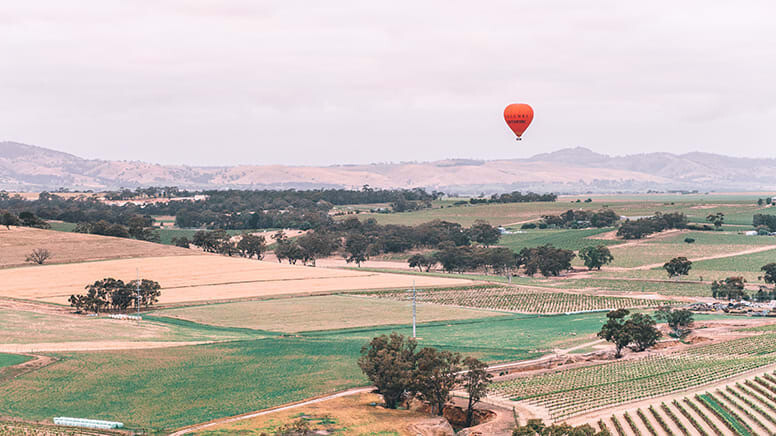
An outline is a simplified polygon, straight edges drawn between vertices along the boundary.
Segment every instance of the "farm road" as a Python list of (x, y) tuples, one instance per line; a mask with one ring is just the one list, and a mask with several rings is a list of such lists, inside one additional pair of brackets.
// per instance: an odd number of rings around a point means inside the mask
[[(766, 245), (731, 253), (725, 253), (714, 255), (701, 257), (690, 259), (693, 262), (708, 260), (725, 258), (758, 253), (776, 249), (776, 245)], [(655, 268), (662, 267), (664, 263), (656, 263), (654, 264), (642, 265), (631, 268), (622, 268), (626, 270), (649, 270)]]
[(34, 343), (28, 344), (0, 344), (0, 352), (11, 353), (61, 352), (66, 351), (87, 351), (110, 350), (143, 349), (175, 347), (213, 343), (215, 341), (197, 341), (183, 342), (161, 341), (80, 341), (78, 342)]
[(360, 388), (355, 388), (329, 395), (318, 397), (311, 399), (263, 410), (236, 416), (218, 419), (213, 421), (188, 427), (174, 432), (169, 436), (179, 436), (198, 431), (215, 426), (244, 420), (268, 414), (287, 410), (305, 406), (341, 397), (354, 395), (371, 392), (375, 387), (362, 387)]

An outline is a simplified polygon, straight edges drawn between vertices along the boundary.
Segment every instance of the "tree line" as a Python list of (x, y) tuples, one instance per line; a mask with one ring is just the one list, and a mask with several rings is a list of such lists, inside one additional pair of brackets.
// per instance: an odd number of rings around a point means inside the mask
[(132, 304), (136, 310), (138, 305), (147, 308), (157, 302), (158, 298), (161, 294), (161, 287), (158, 282), (146, 279), (134, 280), (127, 282), (112, 278), (105, 278), (85, 287), (86, 292), (82, 294), (72, 294), (68, 300), (71, 306), (78, 312), (84, 311), (98, 314), (102, 311), (125, 312)]
[[(615, 348), (615, 358), (621, 358), (624, 347), (629, 347), (636, 352), (644, 351), (654, 346), (662, 335), (656, 327), (656, 320), (650, 315), (638, 312), (632, 313), (626, 309), (617, 309), (607, 313), (607, 320), (597, 335), (598, 337), (614, 344)], [(662, 308), (656, 312), (656, 318), (667, 323), (676, 337), (681, 338), (687, 335), (693, 322), (692, 312), (685, 309), (678, 309)], [(626, 318), (630, 313), (630, 317)]]
[[(302, 190), (228, 190), (182, 191), (172, 187), (154, 188), (139, 188), (134, 191), (126, 190), (105, 193), (106, 199), (168, 198), (178, 196), (202, 196), (197, 200), (171, 201), (139, 205), (128, 203), (121, 205), (108, 204), (93, 197), (66, 197), (47, 192), (41, 192), (36, 200), (27, 200), (20, 196), (0, 191), (0, 209), (17, 216), (29, 212), (45, 220), (60, 220), (65, 222), (94, 224), (100, 221), (110, 224), (118, 224), (128, 227), (132, 218), (136, 216), (147, 218), (154, 215), (170, 215), (176, 217), (176, 225), (183, 228), (199, 228), (237, 230), (268, 228), (297, 228), (302, 230), (332, 226), (333, 220), (329, 213), (335, 205), (379, 203), (388, 203), (401, 210), (410, 210), (428, 205), (443, 194), (439, 192), (429, 193), (422, 189), (387, 190), (364, 187), (360, 190), (332, 189)], [(118, 226), (107, 230), (115, 235), (124, 234)], [(102, 223), (97, 227), (102, 230), (107, 227)]]
[(539, 225), (544, 224), (544, 227), (578, 229), (596, 227), (594, 228), (610, 227), (615, 225), (619, 221), (620, 216), (612, 210), (607, 208), (596, 211), (574, 210), (568, 210), (558, 215), (543, 215)]
[(445, 406), (451, 399), (451, 391), (458, 385), (469, 395), (466, 413), (466, 427), (470, 426), (472, 422), (474, 407), (487, 393), (492, 377), (487, 371), (487, 365), (472, 357), (464, 357), (459, 354), (430, 347), (426, 347), (418, 350), (416, 340), (396, 333), (373, 338), (370, 342), (362, 347), (358, 365), (383, 397), (387, 408), (395, 409), (404, 401), (413, 398), (417, 398), (430, 404), (433, 413), (442, 416)]
[(622, 223), (617, 231), (617, 235), (625, 239), (640, 239), (646, 236), (666, 230), (671, 229), (679, 229), (686, 228), (688, 221), (685, 214), (677, 212), (663, 214), (658, 211), (654, 216), (639, 218), (635, 220), (627, 220)]
[[(414, 254), (408, 259), (408, 263), (411, 268), (416, 268), (420, 271), (429, 271), (437, 265), (441, 266), (443, 270), (450, 273), (482, 270), (486, 273), (491, 273), (509, 276), (516, 275), (521, 271), (530, 276), (540, 273), (544, 276), (557, 276), (564, 271), (570, 270), (572, 260), (577, 256), (573, 251), (554, 247), (550, 244), (530, 248), (526, 247), (517, 252), (505, 247), (455, 246), (451, 244), (445, 244), (437, 251), (427, 254)], [(599, 269), (603, 266), (612, 262), (614, 258), (608, 248), (603, 245), (584, 247), (579, 255), (588, 269)]]
[(542, 202), (555, 202), (557, 199), (557, 195), (553, 193), (540, 194), (532, 192), (528, 192), (524, 194), (519, 191), (512, 191), (514, 192), (501, 194), (494, 194), (489, 198), (471, 198), (469, 201), (470, 204), (506, 203)]

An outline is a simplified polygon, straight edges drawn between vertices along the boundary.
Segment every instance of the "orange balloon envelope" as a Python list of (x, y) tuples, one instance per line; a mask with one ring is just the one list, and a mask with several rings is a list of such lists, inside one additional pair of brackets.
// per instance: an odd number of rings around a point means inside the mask
[(533, 118), (533, 109), (527, 104), (509, 104), (504, 111), (504, 118), (509, 127), (515, 134), (520, 141), (521, 136), (531, 123)]

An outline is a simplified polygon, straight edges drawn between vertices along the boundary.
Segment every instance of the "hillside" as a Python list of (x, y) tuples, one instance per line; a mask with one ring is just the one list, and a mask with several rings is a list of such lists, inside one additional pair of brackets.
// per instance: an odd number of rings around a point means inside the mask
[(679, 155), (668, 153), (654, 153), (620, 156), (609, 156), (579, 147), (541, 154), (525, 159), (481, 161), (475, 160), (446, 160), (431, 162), (411, 162), (380, 164), (321, 166), (245, 165), (226, 167), (196, 167), (163, 165), (134, 161), (92, 160), (45, 148), (12, 142), (0, 142), (0, 189), (20, 191), (49, 190), (59, 188), (104, 190), (125, 187), (172, 185), (184, 188), (355, 188), (368, 184), (374, 187), (389, 188), (421, 187), (449, 192), (468, 193), (526, 190), (568, 192), (636, 192), (650, 189), (717, 190), (768, 190), (776, 188), (776, 159), (751, 159), (696, 152)]

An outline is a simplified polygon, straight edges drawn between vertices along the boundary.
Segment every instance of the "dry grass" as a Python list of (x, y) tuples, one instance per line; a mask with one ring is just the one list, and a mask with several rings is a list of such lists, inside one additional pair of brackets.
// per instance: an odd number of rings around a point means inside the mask
[(82, 292), (85, 285), (106, 277), (130, 280), (136, 277), (137, 270), (143, 278), (158, 281), (162, 286), (161, 304), (224, 300), (291, 295), (305, 295), (336, 291), (411, 287), (414, 280), (417, 286), (452, 286), (473, 283), (468, 280), (436, 277), (366, 272), (336, 269), (316, 268), (213, 255), (191, 255), (111, 260), (95, 262), (0, 269), (0, 296), (65, 304), (71, 294)]
[(144, 257), (187, 255), (196, 254), (196, 251), (137, 240), (76, 233), (62, 232), (22, 227), (11, 227), (10, 229), (0, 226), (0, 268), (4, 268), (25, 265), (25, 258), (35, 248), (46, 248), (52, 253), (52, 257), (46, 263), (55, 264), (81, 262), (110, 259)]
[(304, 419), (309, 423), (312, 429), (333, 432), (344, 429), (347, 434), (368, 435), (400, 435), (413, 436), (417, 433), (409, 430), (410, 425), (430, 421), (429, 416), (422, 413), (404, 410), (392, 410), (370, 404), (382, 404), (382, 399), (378, 394), (365, 393), (357, 395), (342, 397), (241, 421), (234, 422), (212, 427), (196, 433), (198, 435), (248, 434), (271, 433), (279, 427)]
[[(228, 303), (163, 310), (154, 314), (184, 319), (204, 324), (228, 327), (243, 327), (264, 330), (294, 332), (374, 326), (390, 324), (408, 324), (411, 312), (409, 301), (399, 301), (381, 300), (345, 295), (331, 295), (300, 298), (292, 298)], [(420, 303), (417, 307), (417, 322), (479, 318), (504, 314), (499, 312), (449, 307), (431, 304)]]

